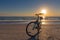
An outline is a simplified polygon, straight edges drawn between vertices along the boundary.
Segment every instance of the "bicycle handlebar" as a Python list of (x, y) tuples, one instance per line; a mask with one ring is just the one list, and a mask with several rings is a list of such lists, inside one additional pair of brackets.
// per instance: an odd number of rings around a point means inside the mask
[(40, 14), (34, 14), (37, 15), (40, 16), (38, 15), (43, 15), (43, 13), (38, 13)]

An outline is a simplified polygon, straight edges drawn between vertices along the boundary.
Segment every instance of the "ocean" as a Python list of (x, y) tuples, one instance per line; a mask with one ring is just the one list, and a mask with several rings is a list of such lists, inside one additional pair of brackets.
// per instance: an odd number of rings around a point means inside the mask
[[(27, 24), (32, 21), (35, 21), (36, 19), (36, 17), (32, 16), (18, 16), (20, 17), (16, 16), (0, 16), (0, 24), (25, 24), (26, 23)], [(60, 17), (46, 17), (41, 21), (43, 21), (42, 24), (60, 24)]]

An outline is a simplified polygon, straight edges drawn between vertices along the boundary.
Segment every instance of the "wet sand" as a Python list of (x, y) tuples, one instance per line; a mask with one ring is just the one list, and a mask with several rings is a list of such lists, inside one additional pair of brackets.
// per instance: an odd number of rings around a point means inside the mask
[[(26, 40), (30, 37), (26, 34), (25, 28), (26, 30), (26, 25), (28, 24), (0, 24), (0, 40)], [(40, 37), (38, 37), (42, 39), (40, 40), (47, 40), (47, 39), (52, 37), (53, 38), (55, 39), (53, 40), (60, 40), (60, 25), (43, 25), (41, 30), (42, 30), (40, 34)], [(51, 40), (51, 39), (50, 38), (50, 40)]]

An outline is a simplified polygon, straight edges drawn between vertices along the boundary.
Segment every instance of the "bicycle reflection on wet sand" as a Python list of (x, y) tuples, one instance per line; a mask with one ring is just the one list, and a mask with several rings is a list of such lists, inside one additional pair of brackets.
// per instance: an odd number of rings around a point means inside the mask
[(39, 37), (33, 36), (28, 39), (29, 40), (39, 40)]

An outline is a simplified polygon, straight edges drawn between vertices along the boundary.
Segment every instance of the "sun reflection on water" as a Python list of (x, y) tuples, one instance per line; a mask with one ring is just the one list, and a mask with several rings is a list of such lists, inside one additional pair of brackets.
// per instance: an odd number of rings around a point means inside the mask
[(42, 24), (46, 24), (44, 15), (43, 17)]
[(42, 22), (42, 24), (45, 24), (45, 22)]

